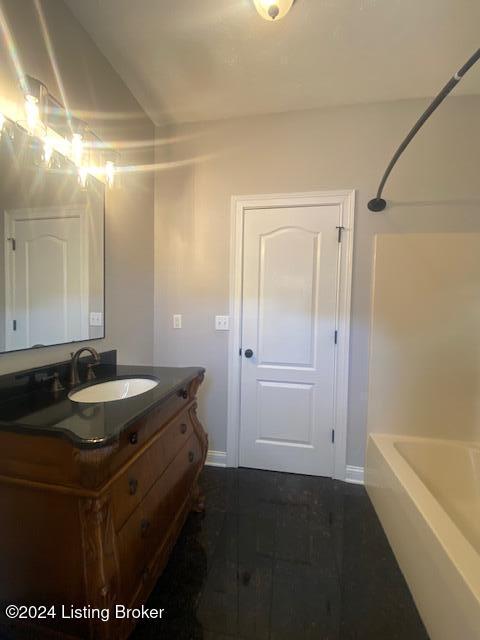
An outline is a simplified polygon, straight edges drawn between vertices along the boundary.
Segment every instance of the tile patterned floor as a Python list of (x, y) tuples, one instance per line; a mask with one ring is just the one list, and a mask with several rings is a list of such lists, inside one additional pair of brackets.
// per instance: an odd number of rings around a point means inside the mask
[(169, 563), (146, 606), (166, 608), (167, 616), (161, 623), (143, 622), (136, 628), (131, 640), (227, 640), (232, 638), (252, 640), (429, 640), (404, 580), (364, 488), (327, 479), (243, 469), (238, 470), (205, 468), (201, 482), (207, 497), (207, 513), (191, 515), (173, 552)]

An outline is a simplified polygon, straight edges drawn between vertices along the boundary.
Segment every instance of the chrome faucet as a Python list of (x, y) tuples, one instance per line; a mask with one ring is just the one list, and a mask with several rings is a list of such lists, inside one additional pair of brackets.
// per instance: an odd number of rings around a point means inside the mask
[(79, 349), (74, 353), (71, 354), (72, 356), (70, 368), (70, 372), (69, 385), (72, 387), (76, 386), (80, 383), (80, 379), (78, 371), (78, 363), (80, 355), (84, 352), (88, 352), (92, 355), (94, 359), (94, 363), (89, 363), (88, 368), (86, 380), (91, 380), (95, 379), (95, 375), (92, 369), (92, 367), (100, 363), (100, 357), (97, 351), (94, 348), (86, 346)]

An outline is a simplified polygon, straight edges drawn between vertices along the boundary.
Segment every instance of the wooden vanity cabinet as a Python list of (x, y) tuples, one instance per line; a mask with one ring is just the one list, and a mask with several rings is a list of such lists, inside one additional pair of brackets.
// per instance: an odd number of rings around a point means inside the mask
[[(57, 438), (0, 432), (0, 599), (2, 604), (55, 605), (55, 610), (87, 607), (113, 610), (118, 603), (133, 608), (141, 606), (146, 600), (165, 565), (190, 510), (203, 507), (197, 483), (207, 452), (207, 437), (197, 417), (195, 395), (204, 375), (199, 375), (180, 393), (168, 398), (122, 433), (115, 445), (85, 451)], [(41, 622), (36, 629), (36, 637), (90, 638), (94, 639), (127, 638), (136, 620), (119, 620), (112, 614), (109, 621), (64, 619), (61, 615)], [(51, 458), (51, 448), (65, 451), (70, 465), (60, 464), (53, 470), (41, 462)]]

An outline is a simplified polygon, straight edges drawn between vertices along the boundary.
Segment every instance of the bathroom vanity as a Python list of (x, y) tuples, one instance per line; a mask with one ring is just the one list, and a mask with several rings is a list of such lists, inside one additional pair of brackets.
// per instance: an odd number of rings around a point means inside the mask
[[(0, 600), (2, 604), (55, 606), (55, 616), (40, 620), (16, 621), (35, 626), (34, 637), (113, 638), (127, 638), (137, 620), (116, 618), (112, 612), (117, 604), (132, 608), (141, 606), (146, 600), (164, 567), (189, 511), (204, 509), (197, 482), (207, 454), (207, 437), (197, 417), (196, 393), (204, 377), (204, 369), (132, 367), (103, 364), (97, 368), (97, 382), (130, 378), (159, 381), (155, 387), (134, 397), (108, 402), (72, 402), (66, 390), (36, 389), (0, 402)], [(110, 610), (109, 622), (96, 618), (71, 619), (62, 615), (62, 606), (67, 615), (71, 607)]]

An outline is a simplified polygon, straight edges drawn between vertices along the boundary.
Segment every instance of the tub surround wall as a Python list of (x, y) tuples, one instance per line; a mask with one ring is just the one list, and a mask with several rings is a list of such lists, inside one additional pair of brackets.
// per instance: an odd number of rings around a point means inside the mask
[[(106, 193), (106, 313), (106, 339), (96, 343), (97, 349), (118, 348), (120, 361), (152, 364), (153, 324), (153, 238), (154, 180), (152, 172), (123, 174), (117, 181), (117, 186)], [(115, 147), (119, 142), (134, 143), (131, 148), (121, 150), (120, 164), (143, 165), (153, 162), (154, 127), (123, 82), (63, 2), (56, 0), (42, 0), (40, 4), (45, 18), (69, 107), (88, 123), (103, 140)], [(15, 42), (21, 65), (25, 72), (43, 81), (53, 95), (61, 99), (62, 93), (56, 80), (33, 1), (2, 0), (1, 7)], [(4, 37), (0, 41), (0, 111), (14, 119), (25, 119), (23, 108), (24, 100)], [(57, 347), (0, 356), (0, 374), (67, 358), (72, 348), (71, 344)]]
[(388, 433), (472, 441), (480, 441), (480, 340), (478, 330), (480, 326), (480, 233), (425, 233), (403, 235), (381, 235), (376, 238), (373, 292), (368, 426), (370, 433)]
[[(479, 132), (480, 97), (451, 97), (445, 102), (402, 157), (390, 179), (385, 195), (390, 204), (384, 214), (374, 215), (366, 207), (395, 148), (426, 106), (428, 101), (417, 100), (299, 112), (157, 129), (158, 159), (166, 168), (157, 174), (156, 183), (156, 363), (181, 366), (194, 360), (205, 364), (210, 374), (200, 397), (201, 416), (209, 426), (212, 450), (221, 452), (226, 450), (228, 333), (214, 331), (214, 315), (229, 313), (230, 199), (232, 195), (293, 192), (356, 188), (355, 237), (353, 276), (347, 464), (363, 468), (366, 438), (372, 270), (375, 234), (480, 232), (478, 167), (480, 163)], [(183, 313), (183, 330), (172, 330), (173, 313)]]

